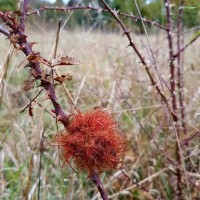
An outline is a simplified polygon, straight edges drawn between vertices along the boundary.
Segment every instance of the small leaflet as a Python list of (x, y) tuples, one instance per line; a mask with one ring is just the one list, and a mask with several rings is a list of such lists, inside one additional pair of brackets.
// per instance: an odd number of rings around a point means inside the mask
[(68, 73), (69, 74), (59, 76), (55, 78), (54, 79), (54, 80), (59, 82), (61, 84), (66, 80), (72, 80), (72, 75)]
[(67, 57), (61, 57), (60, 60), (59, 59), (57, 63), (53, 65), (53, 67), (59, 65), (76, 65), (80, 64), (80, 61), (77, 60), (73, 57), (65, 56)]
[(25, 92), (26, 90), (26, 92), (33, 88), (34, 88), (34, 80), (28, 80), (24, 81), (24, 83), (22, 87)]

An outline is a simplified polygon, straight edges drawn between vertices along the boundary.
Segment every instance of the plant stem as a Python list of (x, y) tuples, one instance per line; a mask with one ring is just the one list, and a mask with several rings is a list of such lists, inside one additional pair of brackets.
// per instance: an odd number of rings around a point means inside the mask
[(180, 54), (188, 47), (200, 37), (200, 34), (197, 34), (194, 38), (179, 50), (178, 52), (173, 55), (173, 60)]
[(140, 53), (132, 39), (130, 35), (130, 33), (126, 28), (122, 21), (120, 19), (115, 11), (112, 11), (108, 4), (103, 0), (101, 0), (102, 3), (109, 12), (114, 18), (121, 27), (124, 33), (129, 41), (129, 45), (127, 45), (132, 47), (139, 58), (141, 62), (144, 66), (147, 74), (151, 82), (152, 86), (154, 86), (160, 96), (162, 100), (165, 104), (173, 118), (174, 118), (175, 115), (172, 109), (171, 109), (167, 99), (165, 95), (161, 90), (157, 83), (155, 81), (152, 74), (151, 74), (150, 70), (150, 66), (148, 66), (145, 60), (141, 54)]
[[(63, 12), (63, 11), (80, 10), (89, 10), (105, 12), (109, 12), (109, 10), (100, 8), (96, 8), (91, 6), (82, 6), (66, 7), (50, 7), (44, 6), (34, 11), (30, 11), (32, 12), (28, 13), (28, 15), (36, 14), (43, 11), (48, 10), (59, 11)], [(141, 20), (145, 23), (150, 24), (164, 30), (167, 30), (167, 27), (161, 25), (151, 20), (149, 20), (144, 18)], [(130, 18), (134, 20), (140, 20), (142, 19), (138, 16), (135, 16), (131, 14), (132, 15), (125, 13), (121, 13), (123, 12), (118, 11), (117, 14), (126, 18)]]
[(108, 197), (105, 191), (100, 179), (97, 174), (95, 170), (93, 170), (92, 178), (98, 189), (100, 193), (103, 200), (108, 200)]
[(24, 32), (25, 30), (25, 21), (27, 16), (28, 6), (29, 0), (24, 0), (23, 5), (22, 11), (22, 15), (20, 19), (20, 28), (21, 32)]
[(167, 30), (168, 42), (169, 51), (170, 67), (170, 89), (172, 101), (172, 107), (174, 115), (173, 114), (173, 119), (176, 124), (178, 122), (177, 111), (177, 105), (176, 101), (175, 86), (176, 86), (175, 81), (175, 68), (173, 60), (173, 48), (172, 31), (172, 23), (171, 18), (170, 5), (169, 0), (165, 0), (165, 5), (167, 16), (167, 20), (168, 32)]
[(1, 26), (3, 25), (0, 25), (0, 32), (7, 36), (8, 38), (10, 35), (9, 31), (8, 31)]
[[(178, 64), (177, 73), (177, 84), (179, 96), (179, 101), (181, 116), (181, 121), (184, 134), (186, 135), (187, 133), (185, 121), (185, 109), (184, 102), (183, 79), (183, 64), (181, 62), (181, 58), (184, 57), (180, 55), (182, 54), (178, 54), (177, 59), (177, 66)], [(180, 6), (179, 9), (178, 21), (177, 28), (177, 46), (178, 52), (180, 51), (181, 47), (180, 41), (181, 39), (182, 21), (183, 13), (184, 0), (181, 0)]]
[[(22, 13), (22, 17), (20, 19), (19, 27), (16, 21), (11, 21), (9, 18), (9, 14), (8, 16), (2, 12), (0, 12), (0, 17), (6, 24), (8, 26), (12, 29), (11, 30), (10, 32), (5, 29), (1, 26), (0, 27), (0, 32), (7, 36), (11, 41), (12, 34), (12, 30), (16, 35), (19, 34), (20, 38), (16, 43), (22, 48), (18, 48), (27, 56), (28, 56), (32, 54), (34, 55), (34, 53), (31, 46), (28, 42), (24, 33), (25, 29), (25, 21), (27, 16), (28, 4), (29, 0), (24, 0), (23, 5)], [(55, 110), (54, 111), (59, 121), (63, 124), (65, 128), (67, 128), (69, 123), (69, 118), (64, 112), (61, 105), (60, 104), (57, 99), (54, 88), (54, 84), (47, 81), (43, 80), (42, 75), (42, 70), (39, 63), (29, 61), (30, 67), (34, 69), (36, 73), (34, 76), (35, 79), (39, 79), (41, 82), (40, 86), (44, 88), (47, 92), (47, 94), (49, 98), (54, 106)], [(94, 171), (93, 175), (93, 179), (101, 195), (104, 200), (108, 200), (108, 198), (106, 194), (99, 178), (96, 172)], [(29, 179), (26, 192), (26, 198), (28, 198), (28, 193), (30, 186), (30, 179)], [(31, 161), (32, 161), (32, 157), (31, 156)], [(30, 166), (32, 166), (32, 163), (31, 164)]]
[(177, 179), (177, 194), (178, 200), (182, 200), (183, 199), (182, 194), (182, 188), (181, 183), (182, 179), (181, 164), (182, 166), (181, 156), (181, 152), (179, 147), (180, 127), (178, 122), (177, 107), (176, 93), (175, 91), (176, 87), (175, 80), (176, 80), (175, 73), (175, 67), (173, 58), (174, 54), (173, 49), (172, 30), (172, 22), (171, 15), (170, 4), (169, 0), (165, 0), (165, 5), (167, 17), (167, 23), (168, 29), (167, 33), (168, 39), (169, 53), (170, 65), (169, 63), (170, 69), (170, 90), (172, 101), (173, 118), (175, 137), (176, 135), (176, 158), (178, 162), (176, 173)]

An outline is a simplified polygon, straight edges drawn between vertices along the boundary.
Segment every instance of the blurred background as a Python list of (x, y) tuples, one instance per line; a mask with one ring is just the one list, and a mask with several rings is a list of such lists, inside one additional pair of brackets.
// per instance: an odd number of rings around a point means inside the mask
[[(176, 167), (169, 160), (177, 161), (177, 153), (174, 126), (171, 116), (154, 87), (153, 87), (141, 62), (131, 47), (127, 47), (129, 43), (118, 24), (109, 13), (85, 9), (72, 11), (62, 12), (51, 10), (43, 10), (27, 17), (26, 33), (28, 42), (37, 42), (33, 46), (34, 52), (40, 52), (42, 56), (52, 62), (57, 57), (69, 55), (80, 61), (80, 65), (54, 67), (58, 74), (70, 74), (73, 79), (55, 87), (56, 95), (65, 112), (69, 114), (73, 101), (83, 113), (98, 106), (102, 106), (113, 114), (119, 126), (119, 130), (127, 138), (127, 148), (124, 158), (124, 169), (99, 174), (103, 184), (111, 200), (148, 200), (161, 199), (174, 200), (177, 196), (177, 182)], [(78, 200), (101, 199), (96, 186), (87, 177), (87, 173), (77, 173), (67, 165), (63, 167), (63, 162), (59, 155), (59, 150), (50, 144), (56, 132), (63, 129), (62, 124), (57, 124), (52, 112), (53, 107), (51, 102), (47, 99), (46, 92), (42, 92), (33, 102), (33, 117), (29, 116), (28, 110), (21, 112), (26, 105), (40, 92), (39, 81), (35, 81), (34, 88), (27, 92), (23, 91), (23, 84), (30, 76), (30, 68), (24, 68), (27, 63), (25, 55), (21, 52), (16, 50), (10, 42), (4, 35), (0, 33), (0, 75), (1, 79), (0, 92), (0, 199), (6, 200), (25, 199), (36, 200), (39, 194), (41, 199), (59, 200), (68, 199)], [(183, 159), (182, 161), (183, 175), (182, 183), (183, 193), (186, 200), (197, 199), (200, 195), (198, 187), (200, 183), (200, 136), (200, 48), (199, 39), (184, 50), (181, 61), (185, 112), (186, 136), (181, 126), (180, 133), (180, 141)], [(119, 16), (129, 31), (131, 36), (139, 51), (150, 67), (151, 74), (171, 104), (170, 82), (169, 51), (167, 32), (161, 26), (166, 26), (166, 12), (163, 0), (137, 0), (138, 6), (143, 18), (150, 19), (150, 23), (141, 24), (141, 20), (136, 20), (129, 17)], [(199, 0), (186, 0), (184, 5), (183, 26), (181, 34), (181, 46), (187, 44), (200, 33), (200, 5)], [(100, 2), (95, 0), (91, 1), (87, 0), (52, 1), (30, 0), (29, 13), (43, 7), (88, 6), (96, 8), (103, 7)], [(138, 11), (133, 0), (106, 0), (112, 9), (139, 17)], [(177, 52), (177, 22), (180, 0), (170, 0), (170, 8), (172, 13), (174, 52)], [(12, 11), (17, 10), (22, 6), (22, 2), (14, 0), (0, 0), (0, 11)], [(56, 40), (59, 20), (61, 20), (61, 30), (58, 41)], [(48, 67), (41, 64), (42, 70), (51, 71)], [(40, 146), (42, 140), (45, 150), (41, 153)], [(182, 145), (189, 137), (190, 141), (188, 146)], [(54, 56), (57, 44), (57, 56)], [(178, 90), (176, 86), (176, 94), (178, 100)], [(175, 70), (177, 70), (177, 63), (175, 62)], [(157, 27), (155, 23), (159, 24), (161, 28)], [(1, 25), (5, 26), (1, 20)]]
[[(72, 30), (77, 29), (86, 30), (92, 27), (96, 29), (104, 30), (109, 31), (115, 31), (119, 29), (118, 25), (115, 23), (108, 13), (104, 12), (100, 12), (85, 10), (78, 10), (73, 14), (73, 18), (67, 23), (66, 28)], [(142, 16), (147, 19), (151, 19), (151, 21), (161, 24), (166, 24), (166, 13), (164, 5), (164, 1), (158, 0), (138, 0), (137, 3), (140, 10)], [(90, 6), (96, 8), (101, 7), (101, 3), (97, 0), (45, 0), (31, 0), (29, 4), (30, 8), (36, 9), (40, 8), (44, 5), (53, 7), (57, 6), (61, 7), (68, 6)], [(185, 28), (189, 28), (194, 27), (199, 25), (200, 21), (200, 5), (199, 0), (187, 0), (184, 4), (184, 11), (183, 20)], [(138, 12), (133, 0), (128, 0), (106, 0), (107, 3), (109, 3), (110, 7), (118, 11), (131, 14), (138, 17)], [(66, 12), (46, 11), (41, 13), (39, 18), (32, 18), (32, 23), (36, 20), (42, 21), (43, 19), (43, 23), (49, 22), (46, 26), (51, 26), (51, 23), (56, 21), (60, 19), (66, 19)], [(17, 10), (17, 6), (19, 6), (20, 0), (17, 4), (15, 0), (0, 0), (0, 11), (13, 10)], [(175, 24), (177, 23), (177, 12), (179, 8), (180, 0), (170, 0), (170, 6), (172, 14), (172, 19)], [(139, 20), (132, 24), (132, 20), (129, 18), (125, 20), (125, 24), (132, 28), (137, 32), (143, 32), (141, 21)], [(71, 15), (69, 11), (67, 15)], [(149, 23), (149, 29), (151, 26)]]

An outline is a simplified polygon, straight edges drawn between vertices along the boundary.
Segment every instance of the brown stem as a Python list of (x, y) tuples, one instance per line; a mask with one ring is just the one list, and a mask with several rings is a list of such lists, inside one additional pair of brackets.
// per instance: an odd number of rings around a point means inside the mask
[(200, 37), (200, 34), (197, 35), (188, 43), (183, 47), (176, 53), (173, 55), (173, 60), (180, 54), (188, 47)]
[(40, 90), (36, 96), (32, 99), (30, 99), (30, 101), (20, 112), (20, 113), (24, 112), (27, 108), (31, 106), (32, 102), (34, 102), (37, 97), (41, 94), (44, 89)]
[[(47, 94), (49, 98), (54, 106), (55, 110), (54, 111), (59, 121), (63, 124), (65, 128), (67, 128), (69, 123), (69, 118), (64, 112), (60, 104), (57, 99), (55, 92), (53, 83), (50, 82), (43, 79), (42, 78), (42, 71), (39, 63), (37, 63), (29, 61), (29, 63), (30, 67), (34, 69), (36, 73), (36, 75), (34, 75), (35, 78), (41, 80), (41, 82), (40, 86), (44, 88), (47, 92)], [(24, 0), (23, 8), (22, 12), (22, 16), (20, 19), (20, 23), (18, 27), (17, 22), (13, 21), (12, 21), (7, 17), (10, 16), (5, 14), (1, 12), (0, 11), (0, 16), (3, 20), (11, 29), (15, 34), (19, 34), (20, 37), (19, 40), (15, 42), (21, 46), (20, 50), (27, 56), (32, 55), (30, 54), (34, 55), (34, 52), (33, 52), (31, 47), (26, 38), (26, 35), (24, 34), (25, 26), (25, 20), (27, 16), (28, 0)], [(106, 194), (99, 178), (96, 172), (94, 171), (93, 175), (93, 179), (101, 195), (104, 200), (108, 200), (108, 198)], [(12, 35), (6, 30), (0, 26), (0, 32), (7, 36), (10, 40)], [(27, 186), (27, 195), (29, 190), (29, 186)]]
[(150, 66), (148, 66), (144, 59), (138, 50), (130, 35), (130, 33), (126, 28), (122, 21), (120, 19), (115, 11), (111, 10), (111, 9), (107, 3), (103, 0), (101, 0), (102, 3), (109, 12), (114, 18), (121, 27), (129, 41), (129, 46), (131, 46), (132, 47), (139, 58), (141, 62), (144, 66), (147, 74), (150, 80), (152, 85), (154, 86), (161, 98), (164, 102), (172, 116), (173, 118), (174, 116), (174, 114), (170, 107), (170, 106), (167, 99), (165, 95), (161, 90), (157, 83), (155, 81), (152, 74), (151, 74), (150, 70)]
[[(64, 112), (60, 104), (57, 99), (54, 89), (53, 85), (52, 83), (43, 81), (41, 75), (42, 75), (42, 71), (39, 63), (34, 63), (30, 62), (30, 67), (34, 69), (36, 72), (35, 78), (41, 80), (41, 87), (43, 87), (45, 88), (50, 99), (54, 106), (54, 112), (58, 118), (59, 121), (67, 128), (69, 120), (67, 115)], [(9, 18), (4, 13), (0, 12), (0, 16), (6, 24), (8, 24), (15, 33), (15, 34), (19, 34), (20, 38), (17, 42), (20, 46), (21, 48), (20, 50), (27, 56), (34, 54), (30, 45), (27, 40), (25, 35), (23, 31), (25, 29), (22, 27), (26, 26), (21, 24), (22, 22), (25, 23), (24, 16), (26, 16), (26, 14), (23, 14), (22, 19), (20, 19), (20, 26), (16, 26), (17, 22), (13, 23), (10, 22)], [(0, 31), (10, 38), (11, 40), (11, 34), (8, 34), (5, 30), (1, 28)], [(28, 2), (26, 1), (24, 1), (25, 6), (23, 6), (23, 12), (27, 12), (27, 11), (26, 7)], [(15, 28), (18, 27), (17, 29)]]
[(178, 162), (178, 166), (176, 171), (177, 181), (177, 192), (178, 200), (182, 200), (183, 199), (182, 194), (181, 179), (182, 181), (181, 166), (181, 153), (179, 147), (178, 141), (180, 136), (180, 129), (178, 121), (177, 110), (177, 103), (175, 89), (176, 89), (175, 78), (176, 80), (175, 73), (175, 69), (173, 57), (173, 48), (172, 29), (172, 24), (171, 15), (170, 4), (169, 0), (165, 0), (165, 5), (167, 17), (167, 23), (168, 29), (167, 33), (168, 39), (169, 52), (170, 66), (170, 89), (172, 101), (173, 118), (174, 125), (175, 129), (175, 135), (177, 135), (176, 142), (176, 158)]
[[(109, 12), (109, 10), (100, 8), (96, 8), (91, 6), (82, 6), (66, 7), (48, 7), (44, 6), (36, 10), (32, 11), (29, 13), (27, 14), (29, 15), (36, 14), (43, 11), (48, 10), (60, 11), (64, 12), (62, 11), (79, 10), (91, 10), (105, 12)], [(124, 17), (133, 19), (134, 20), (141, 20), (145, 23), (150, 24), (164, 30), (167, 30), (167, 27), (166, 27), (154, 22), (154, 21), (146, 19), (145, 18), (141, 19), (140, 16), (128, 15), (130, 14), (119, 12), (118, 10), (117, 14)]]
[[(14, 22), (9, 19), (8, 18), (7, 14), (8, 15), (7, 13), (4, 13), (0, 11), (0, 18), (2, 18), (2, 19), (6, 25), (12, 29), (14, 31), (18, 29), (18, 25), (14, 23), (12, 23)], [(4, 32), (1, 32), (6, 35), (8, 35)]]
[(93, 170), (92, 178), (98, 189), (100, 193), (103, 200), (108, 200), (108, 197), (100, 180), (95, 170)]
[[(172, 38), (171, 18), (170, 13), (169, 6), (169, 2), (170, 1), (166, 0), (166, 7), (168, 22), (168, 31), (167, 29), (168, 36), (170, 60), (170, 70), (171, 78), (170, 82), (171, 82), (172, 102), (172, 110), (165, 96), (161, 90), (160, 89), (157, 83), (155, 82), (147, 64), (142, 56), (138, 50), (131, 37), (125, 26), (118, 16), (116, 12), (112, 10), (111, 9), (107, 3), (103, 0), (101, 0), (102, 3), (109, 12), (114, 18), (121, 27), (129, 41), (129, 45), (133, 48), (135, 52), (138, 56), (144, 66), (147, 73), (150, 79), (151, 83), (155, 88), (159, 94), (169, 110), (175, 125), (175, 130), (179, 136), (179, 127), (178, 122), (177, 109), (175, 91), (175, 72), (173, 60)], [(180, 153), (178, 148), (177, 151), (177, 162), (178, 160), (177, 175), (178, 182), (177, 186), (179, 199), (183, 198), (182, 197), (181, 180), (181, 171), (180, 166), (181, 168), (181, 157), (179, 153)]]
[(175, 67), (173, 61), (173, 48), (172, 31), (172, 23), (171, 18), (170, 5), (169, 0), (165, 0), (165, 5), (167, 16), (167, 23), (168, 29), (167, 33), (168, 39), (169, 55), (170, 63), (170, 89), (172, 101), (172, 105), (173, 113), (174, 113), (173, 118), (174, 122), (178, 122), (177, 111), (176, 97), (175, 90), (175, 85), (176, 87), (175, 80)]
[(28, 6), (29, 0), (24, 0), (23, 5), (22, 11), (22, 15), (20, 19), (20, 28), (21, 32), (24, 32), (25, 30), (25, 21), (27, 16)]
[(4, 29), (0, 24), (0, 32), (7, 36), (8, 38), (10, 35), (9, 31), (5, 30), (7, 29)]
[[(177, 84), (179, 96), (179, 102), (181, 114), (181, 121), (184, 134), (187, 134), (186, 126), (185, 121), (185, 109), (184, 102), (183, 79), (183, 64), (181, 62), (181, 54), (178, 54), (177, 59), (178, 68), (177, 69)], [(178, 21), (177, 28), (178, 28), (177, 33), (177, 46), (178, 52), (180, 51), (181, 47), (180, 41), (181, 39), (182, 21), (183, 13), (184, 0), (181, 0), (180, 6), (179, 9)]]

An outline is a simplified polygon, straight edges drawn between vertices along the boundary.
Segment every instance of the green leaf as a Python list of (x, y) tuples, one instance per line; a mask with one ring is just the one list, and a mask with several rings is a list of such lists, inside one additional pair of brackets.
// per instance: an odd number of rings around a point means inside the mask
[(184, 6), (184, 9), (188, 9), (193, 10), (191, 9), (196, 9), (198, 7), (192, 6)]

